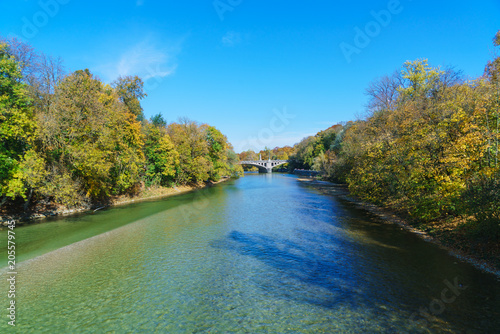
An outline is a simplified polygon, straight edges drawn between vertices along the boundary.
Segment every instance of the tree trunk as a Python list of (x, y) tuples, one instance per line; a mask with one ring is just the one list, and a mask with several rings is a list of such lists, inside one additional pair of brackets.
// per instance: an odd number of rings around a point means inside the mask
[(3, 195), (1, 200), (0, 203), (0, 207), (1, 207), (5, 204), (7, 200), (7, 196)]
[(25, 203), (24, 204), (24, 212), (28, 212), (26, 211), (28, 210), (32, 195), (33, 191), (33, 188), (30, 188), (28, 197)]

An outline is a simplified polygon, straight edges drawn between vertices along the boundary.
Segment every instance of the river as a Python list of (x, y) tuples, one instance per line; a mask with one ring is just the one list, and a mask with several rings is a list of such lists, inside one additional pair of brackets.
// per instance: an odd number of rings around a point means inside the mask
[[(0, 285), (3, 302), (0, 333), (156, 333), (374, 333), (500, 333), (500, 282), (497, 278), (451, 256), (446, 251), (333, 196), (324, 195), (308, 184), (300, 182), (293, 175), (275, 174), (249, 174), (242, 178), (198, 191), (169, 198), (107, 209), (90, 214), (54, 219), (38, 224), (16, 227), (17, 274), (16, 279), (16, 327), (7, 325), (8, 289), (6, 278)], [(2, 254), (6, 254), (7, 229), (0, 231)], [(7, 269), (3, 268), (1, 277), (7, 277)]]

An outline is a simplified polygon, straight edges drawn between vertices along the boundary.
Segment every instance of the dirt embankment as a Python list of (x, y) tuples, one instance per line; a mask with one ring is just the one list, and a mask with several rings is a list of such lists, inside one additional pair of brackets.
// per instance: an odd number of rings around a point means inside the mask
[(354, 204), (359, 208), (370, 212), (385, 221), (399, 225), (404, 229), (418, 235), (423, 239), (438, 245), (454, 256), (472, 264), (480, 269), (494, 274), (500, 277), (500, 247), (499, 243), (493, 242), (481, 242), (477, 240), (471, 239), (463, 229), (459, 228), (462, 222), (461, 218), (455, 218), (441, 221), (437, 221), (430, 224), (412, 225), (409, 219), (402, 218), (403, 216), (389, 209), (365, 202), (351, 195), (346, 185), (334, 184), (329, 182), (316, 179), (306, 178), (299, 178), (299, 182), (306, 182), (323, 193), (334, 196)]

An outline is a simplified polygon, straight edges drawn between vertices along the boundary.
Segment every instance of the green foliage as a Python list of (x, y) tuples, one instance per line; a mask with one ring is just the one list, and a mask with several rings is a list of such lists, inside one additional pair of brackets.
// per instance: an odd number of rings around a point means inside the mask
[[(329, 159), (320, 153), (314, 160), (313, 168), (324, 171), (326, 176), (332, 180), (347, 183), (352, 193), (367, 201), (389, 206), (407, 213), (420, 223), (425, 223), (451, 216), (473, 217), (475, 229), (494, 238), (498, 238), (499, 223), (498, 198), (500, 194), (498, 152), (500, 115), (499, 111), (498, 86), (493, 77), (464, 83), (449, 81), (442, 72), (427, 65), (426, 60), (404, 63), (401, 85), (398, 89), (401, 93), (391, 104), (391, 108), (378, 108), (366, 119), (347, 124), (337, 135), (330, 147), (333, 156)], [(306, 166), (309, 151), (313, 153), (317, 140), (309, 138), (298, 145), (298, 155)]]
[(174, 146), (169, 136), (166, 132), (165, 123), (156, 121), (152, 120), (152, 124), (145, 125), (146, 131), (145, 153), (146, 157), (146, 169), (145, 178), (147, 186), (153, 185), (170, 186), (174, 181), (176, 176), (176, 172), (179, 166), (179, 155)]
[(437, 88), (440, 76), (443, 72), (438, 69), (429, 66), (426, 58), (425, 60), (408, 61), (404, 63), (402, 71), (401, 70), (402, 76), (406, 81), (399, 89), (399, 90), (403, 97), (414, 98), (428, 96), (431, 92)]
[(477, 173), (488, 171), (480, 167), (487, 162), (482, 158), (488, 155), (488, 142), (486, 134), (480, 130), (485, 125), (482, 112), (486, 104), (480, 82), (473, 85), (458, 85), (448, 88), (454, 94), (444, 95), (439, 100), (429, 96), (432, 101), (402, 102), (393, 110), (375, 114), (367, 120), (355, 123), (347, 132), (343, 140), (343, 148), (340, 154), (343, 158), (342, 163), (349, 161), (350, 167), (346, 169), (345, 179), (354, 193), (367, 200), (378, 203), (391, 203), (404, 210), (417, 219), (423, 221), (430, 221), (451, 214), (458, 214), (458, 201), (468, 178)]
[(474, 178), (468, 182), (467, 189), (463, 194), (462, 199), (466, 206), (466, 211), (472, 215), (474, 219), (471, 222), (476, 228), (480, 235), (487, 238), (500, 239), (500, 206), (497, 204), (500, 203), (500, 172), (495, 175), (490, 177)]
[(164, 128), (167, 126), (167, 122), (166, 121), (161, 113), (157, 114), (152, 117), (151, 118), (151, 123), (155, 126), (160, 128)]
[(66, 207), (76, 207), (88, 204), (89, 200), (84, 191), (82, 185), (79, 180), (73, 177), (68, 171), (63, 169), (65, 166), (52, 166), (49, 170), (44, 186), (38, 189), (37, 189), (40, 194), (48, 198), (51, 198), (53, 202)]
[(333, 150), (338, 135), (342, 128), (342, 126), (338, 124), (316, 134), (316, 135), (305, 138), (294, 147), (294, 154), (291, 154), (290, 159), (292, 161), (291, 166), (292, 168), (307, 169), (312, 169), (325, 172), (326, 165), (327, 161), (330, 161), (335, 158)]
[(140, 171), (144, 159), (142, 151), (143, 141), (140, 123), (126, 110), (113, 89), (94, 78), (90, 72), (86, 70), (76, 72), (63, 80), (56, 90), (56, 101), (50, 110), (47, 118), (42, 121), (41, 139), (50, 154), (51, 159), (54, 163), (64, 165), (74, 178), (78, 179), (87, 196), (95, 200), (107, 198), (111, 195), (131, 191), (140, 180)]
[(136, 76), (126, 76), (124, 77), (119, 77), (112, 85), (115, 90), (123, 103), (124, 103), (129, 112), (135, 115), (140, 122), (144, 119), (143, 110), (140, 104), (140, 100), (147, 96), (143, 89), (144, 83), (140, 77)]
[(179, 162), (176, 175), (176, 182), (181, 184), (196, 183), (206, 180), (208, 180), (210, 168), (209, 162), (206, 158), (209, 152), (207, 142), (205, 139), (205, 132), (203, 128), (195, 122), (188, 120), (184, 120), (180, 123), (173, 123), (168, 126), (167, 131), (174, 144), (179, 155)]
[(227, 175), (229, 170), (229, 167), (227, 163), (228, 158), (227, 157), (228, 144), (227, 139), (222, 133), (213, 126), (209, 126), (206, 130), (206, 140), (208, 145), (209, 151), (209, 158), (211, 162), (211, 168), (209, 173), (211, 181), (219, 181), (221, 177)]
[(20, 194), (24, 198), (26, 198), (25, 190), (28, 189), (41, 188), (44, 184), (47, 173), (45, 169), (45, 161), (38, 153), (33, 150), (29, 150), (24, 156), (16, 172), (15, 171), (13, 182), (9, 183), (10, 192)]
[(20, 169), (20, 162), (31, 145), (36, 126), (33, 116), (33, 111), (27, 91), (27, 86), (21, 82), (21, 72), (19, 64), (10, 53), (6, 44), (0, 44), (0, 157), (0, 187), (1, 193), (9, 197), (14, 198), (19, 195), (24, 197), (26, 189), (23, 184), (19, 179)]
[(244, 172), (243, 168), (239, 163), (240, 160), (238, 156), (233, 150), (231, 147), (229, 147), (226, 154), (227, 156), (227, 163), (229, 168), (228, 172), (230, 173), (226, 176), (229, 176), (234, 178), (238, 178), (244, 176)]
[(313, 136), (305, 138), (295, 146), (295, 154), (291, 157), (292, 163), (293, 168), (305, 169), (309, 169), (312, 167), (315, 157), (313, 152), (317, 143), (317, 139)]

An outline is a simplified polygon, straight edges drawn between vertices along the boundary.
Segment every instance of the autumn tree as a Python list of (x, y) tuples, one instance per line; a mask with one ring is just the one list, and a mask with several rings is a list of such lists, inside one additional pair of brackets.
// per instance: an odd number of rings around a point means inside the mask
[(7, 197), (12, 198), (19, 196), (26, 197), (26, 184), (22, 181), (26, 179), (21, 166), (23, 160), (26, 154), (31, 147), (36, 126), (33, 117), (33, 109), (26, 84), (21, 82), (22, 77), (20, 65), (10, 53), (7, 44), (0, 44), (0, 136), (1, 140), (0, 145), (0, 186), (2, 197), (2, 204)]
[(201, 125), (184, 117), (177, 123), (173, 123), (169, 124), (167, 131), (174, 144), (179, 155), (180, 164), (177, 173), (177, 182), (182, 184), (195, 183), (201, 182), (209, 179), (209, 173), (212, 167), (211, 162), (208, 156), (209, 152), (209, 148), (206, 139), (206, 125)]
[(141, 169), (144, 159), (142, 150), (143, 142), (140, 123), (136, 119), (135, 115), (131, 114), (120, 100), (118, 94), (112, 87), (105, 85), (97, 79), (87, 70), (76, 72), (65, 78), (56, 89), (56, 103), (51, 107), (47, 118), (42, 120), (40, 136), (46, 148), (50, 162), (66, 166), (72, 178), (78, 180), (86, 195), (92, 199), (103, 199), (115, 194), (132, 191), (139, 182)]
[(239, 155), (239, 159), (243, 161), (243, 160), (247, 160), (251, 161), (258, 160), (259, 158), (258, 154), (256, 154), (253, 150), (249, 149), (249, 150), (242, 152)]
[(206, 139), (208, 147), (208, 154), (211, 164), (209, 175), (210, 180), (218, 181), (224, 176), (228, 175), (229, 167), (227, 160), (228, 160), (228, 144), (227, 137), (222, 134), (219, 130), (212, 126), (208, 126), (206, 129)]
[(151, 122), (147, 122), (144, 124), (145, 134), (145, 143), (146, 169), (145, 175), (146, 185), (152, 185), (171, 186), (175, 180), (177, 170), (179, 167), (179, 155), (172, 141), (167, 133), (166, 123), (161, 114), (151, 117)]
[(227, 163), (229, 168), (228, 172), (230, 172), (225, 176), (229, 176), (234, 178), (238, 178), (244, 175), (244, 171), (243, 167), (239, 164), (240, 158), (239, 160), (238, 154), (236, 154), (232, 146), (229, 143), (228, 148), (226, 153), (227, 157)]
[(136, 116), (138, 121), (144, 120), (143, 109), (139, 101), (148, 95), (143, 90), (144, 84), (142, 79), (137, 76), (129, 76), (121, 77), (121, 76), (111, 84), (115, 90), (123, 103), (124, 103), (129, 112)]
[(439, 78), (442, 73), (438, 68), (432, 68), (428, 63), (427, 59), (420, 60), (408, 61), (404, 63), (401, 75), (404, 80), (399, 88), (400, 93), (405, 97), (413, 98), (427, 96), (438, 86)]

